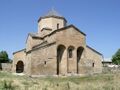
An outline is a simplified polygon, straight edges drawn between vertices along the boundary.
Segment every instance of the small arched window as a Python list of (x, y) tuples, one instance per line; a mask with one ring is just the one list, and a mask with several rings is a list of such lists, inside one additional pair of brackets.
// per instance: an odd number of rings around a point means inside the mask
[(46, 65), (46, 61), (44, 61), (44, 65)]
[(57, 23), (57, 29), (59, 29), (59, 23)]
[(92, 67), (94, 67), (95, 63), (92, 63)]
[(47, 65), (47, 61), (44, 61), (44, 67), (48, 66)]
[(73, 56), (73, 52), (72, 54), (73, 50), (74, 49), (69, 49), (68, 53), (69, 51), (69, 58), (72, 58)]
[(74, 47), (73, 46), (69, 46), (68, 49), (68, 58), (73, 58), (73, 53)]

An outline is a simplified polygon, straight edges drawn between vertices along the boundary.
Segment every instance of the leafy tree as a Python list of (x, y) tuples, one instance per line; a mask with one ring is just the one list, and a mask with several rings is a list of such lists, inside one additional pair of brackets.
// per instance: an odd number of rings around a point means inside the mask
[(120, 49), (118, 49), (118, 50), (115, 54), (114, 56), (113, 54), (112, 61), (113, 63), (117, 65), (120, 65)]
[(3, 63), (9, 62), (9, 58), (7, 52), (5, 51), (1, 51), (0, 54), (0, 62)]

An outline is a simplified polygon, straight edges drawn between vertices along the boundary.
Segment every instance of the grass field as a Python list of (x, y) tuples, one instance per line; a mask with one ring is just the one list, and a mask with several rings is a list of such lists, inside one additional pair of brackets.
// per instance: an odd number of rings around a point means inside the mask
[(12, 75), (11, 73), (1, 72), (0, 73), (0, 90), (120, 90), (120, 75), (119, 73), (113, 74), (102, 74), (90, 76), (80, 77), (72, 77), (74, 76), (68, 77), (47, 77), (33, 78), (25, 76), (20, 76)]

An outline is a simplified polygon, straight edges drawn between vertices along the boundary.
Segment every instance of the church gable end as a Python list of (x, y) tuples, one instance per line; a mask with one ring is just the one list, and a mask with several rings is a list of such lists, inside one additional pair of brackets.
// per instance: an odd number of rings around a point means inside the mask
[(56, 38), (58, 38), (56, 40), (61, 43), (68, 44), (70, 44), (75, 45), (73, 44), (81, 45), (85, 45), (86, 44), (85, 39), (86, 39), (86, 35), (80, 31), (76, 28), (74, 27), (76, 26), (71, 25), (69, 26), (68, 26), (59, 30), (57, 30), (55, 34), (56, 34)]
[(37, 35), (29, 33), (26, 41), (26, 52), (30, 51), (30, 49), (31, 51), (34, 46), (43, 42), (43, 38), (37, 36)]

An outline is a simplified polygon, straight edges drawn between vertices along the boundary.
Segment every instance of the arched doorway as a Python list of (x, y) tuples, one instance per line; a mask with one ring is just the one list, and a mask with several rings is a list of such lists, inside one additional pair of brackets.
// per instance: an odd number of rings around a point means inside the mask
[(79, 75), (79, 63), (84, 50), (84, 48), (83, 47), (79, 47), (77, 50), (77, 72)]
[(22, 73), (24, 70), (24, 65), (23, 61), (18, 61), (16, 67), (16, 73)]
[(61, 74), (60, 73), (60, 64), (63, 58), (63, 55), (65, 50), (65, 46), (63, 45), (59, 45), (57, 49), (57, 75)]

